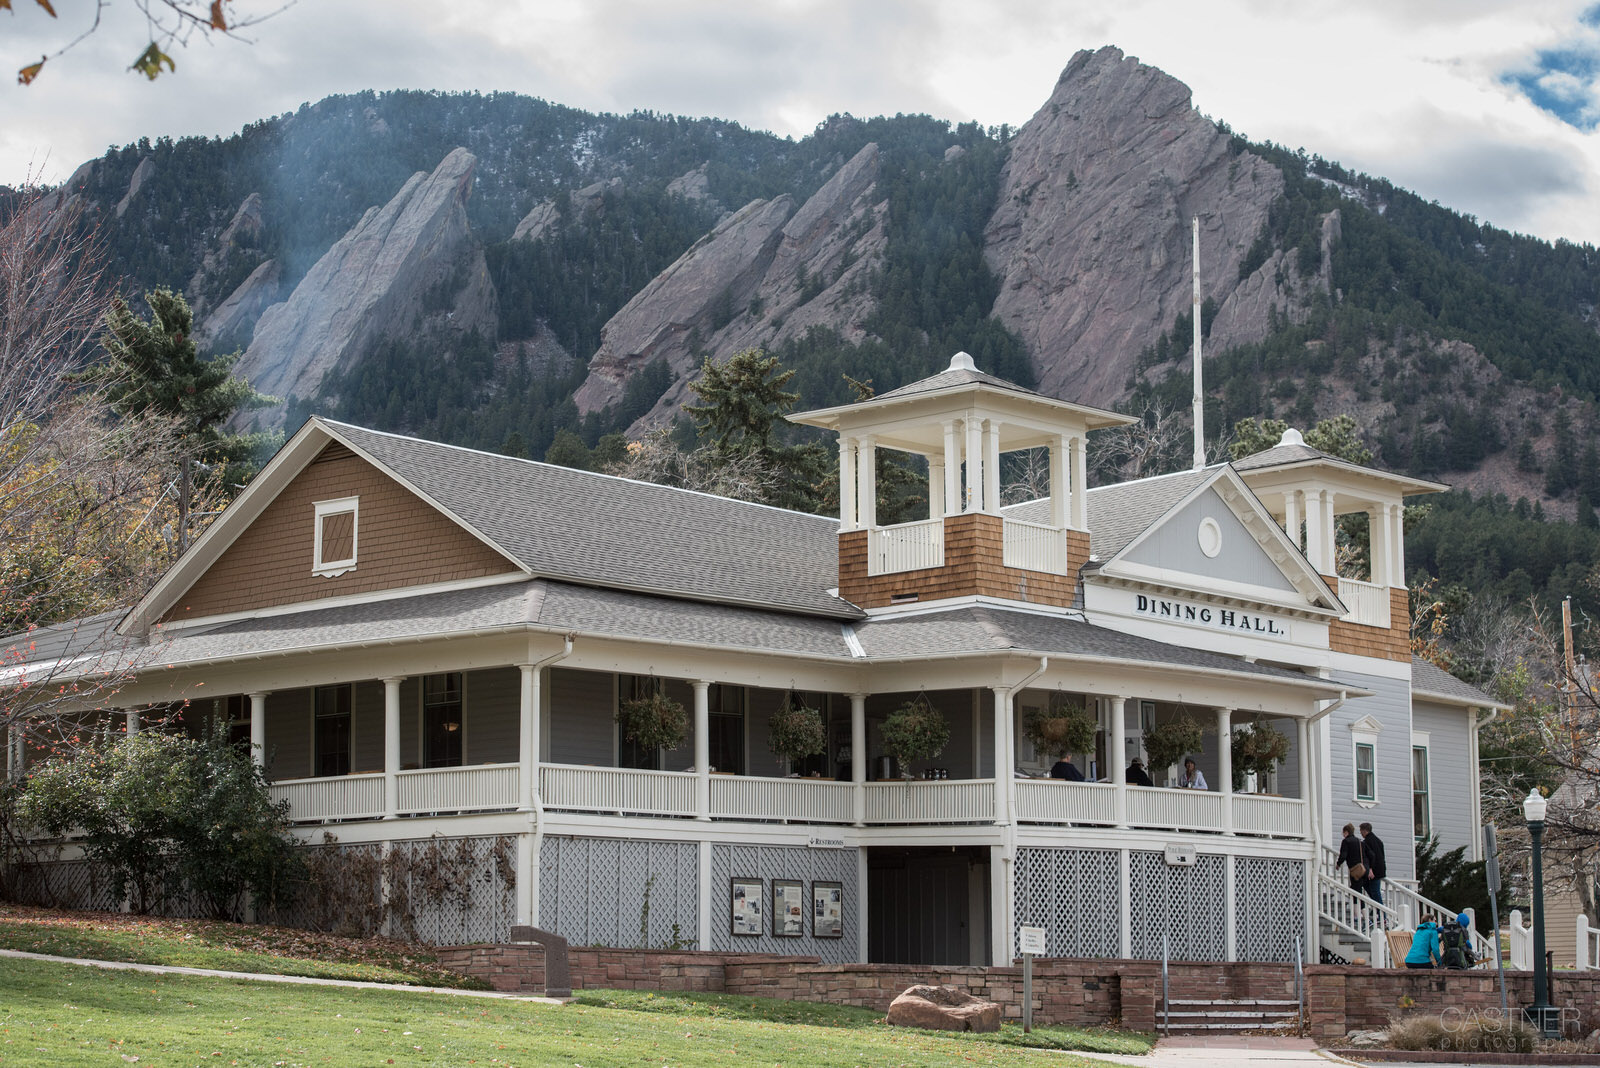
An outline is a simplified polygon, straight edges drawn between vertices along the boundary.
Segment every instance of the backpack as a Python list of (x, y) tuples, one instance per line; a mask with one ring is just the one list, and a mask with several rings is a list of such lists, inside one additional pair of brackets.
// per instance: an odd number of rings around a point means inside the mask
[(1440, 932), (1441, 952), (1441, 962), (1446, 968), (1457, 969), (1464, 969), (1468, 967), (1466, 951), (1467, 933), (1458, 925), (1452, 923), (1444, 927)]

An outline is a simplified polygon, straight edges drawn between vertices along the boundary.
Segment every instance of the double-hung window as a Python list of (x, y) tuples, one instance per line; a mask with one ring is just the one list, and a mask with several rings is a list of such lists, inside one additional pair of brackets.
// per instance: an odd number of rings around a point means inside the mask
[(462, 762), (464, 729), (462, 673), (457, 672), (424, 676), (422, 686), (424, 754), (424, 766), (430, 768), (461, 766)]
[(1431, 815), (1428, 748), (1424, 745), (1412, 745), (1412, 789), (1414, 836), (1417, 841), (1423, 841), (1431, 835)]
[(351, 767), (351, 729), (352, 687), (348, 684), (317, 687), (314, 691), (313, 769), (316, 776), (349, 775)]
[(1376, 776), (1375, 743), (1368, 741), (1356, 741), (1354, 748), (1354, 764), (1355, 796), (1358, 801), (1376, 801)]

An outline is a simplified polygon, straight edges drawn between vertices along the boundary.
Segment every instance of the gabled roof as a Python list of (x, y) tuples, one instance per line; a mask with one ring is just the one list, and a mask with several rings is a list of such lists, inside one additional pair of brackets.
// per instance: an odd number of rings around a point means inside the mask
[(1420, 657), (1412, 656), (1412, 680), (1411, 687), (1413, 695), (1436, 700), (1446, 703), (1476, 708), (1507, 710), (1512, 706), (1495, 699), (1461, 680), (1432, 662)]
[(261, 513), (267, 504), (330, 442), (338, 442), (378, 468), (529, 575), (720, 603), (743, 604), (841, 619), (861, 618), (859, 608), (827, 592), (837, 573), (837, 520), (829, 518), (374, 431), (314, 417), (287, 443), (244, 492), (134, 608), (128, 627), (159, 618)]

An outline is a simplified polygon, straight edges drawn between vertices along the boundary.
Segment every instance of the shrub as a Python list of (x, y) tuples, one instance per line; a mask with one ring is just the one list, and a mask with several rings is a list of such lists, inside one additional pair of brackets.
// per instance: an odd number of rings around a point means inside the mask
[(667, 696), (658, 682), (651, 693), (621, 703), (617, 717), (624, 737), (646, 751), (658, 749), (674, 749), (682, 743), (687, 733), (688, 719), (687, 711), (681, 703)]
[(1058, 702), (1053, 698), (1051, 708), (1030, 710), (1023, 724), (1023, 735), (1034, 747), (1037, 753), (1060, 757), (1066, 754), (1088, 752), (1093, 749), (1098, 724), (1082, 705)]
[(818, 710), (808, 707), (792, 692), (786, 695), (780, 708), (772, 715), (769, 725), (769, 747), (772, 752), (797, 762), (823, 752), (827, 746), (826, 727)]
[(1149, 758), (1152, 772), (1180, 763), (1188, 756), (1202, 751), (1204, 734), (1199, 724), (1185, 713), (1156, 726), (1144, 736), (1144, 746)]
[(880, 732), (886, 751), (894, 757), (902, 772), (914, 761), (938, 756), (949, 741), (950, 730), (942, 715), (933, 707), (924, 694), (919, 694), (889, 715), (880, 727)]
[(1498, 1015), (1480, 1014), (1461, 1014), (1448, 1012), (1440, 1015), (1420, 1015), (1403, 1018), (1392, 1024), (1388, 1032), (1388, 1041), (1393, 1048), (1412, 1051), (1433, 1050), (1460, 1052), (1508, 1053), (1530, 1053), (1534, 1051), (1535, 1032), (1521, 1021), (1501, 1019)]

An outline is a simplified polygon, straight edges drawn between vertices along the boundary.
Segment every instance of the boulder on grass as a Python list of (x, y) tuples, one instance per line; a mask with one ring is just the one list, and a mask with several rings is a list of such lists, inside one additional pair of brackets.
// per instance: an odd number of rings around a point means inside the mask
[(1001, 1005), (980, 999), (952, 986), (918, 985), (909, 988), (896, 997), (888, 1010), (887, 1021), (890, 1025), (959, 1031), (992, 1032), (1000, 1030)]

